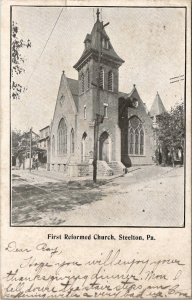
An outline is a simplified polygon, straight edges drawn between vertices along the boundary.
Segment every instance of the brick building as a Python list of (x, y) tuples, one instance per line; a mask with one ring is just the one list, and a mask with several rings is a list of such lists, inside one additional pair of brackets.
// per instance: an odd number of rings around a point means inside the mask
[(78, 73), (78, 80), (68, 78), (64, 72), (62, 74), (50, 133), (49, 156), (49, 169), (65, 173), (71, 176), (78, 176), (92, 174), (92, 169), (94, 142), (94, 124), (97, 114), (102, 116), (103, 122), (99, 125), (98, 146), (98, 172), (100, 175), (120, 173), (124, 171), (126, 167), (133, 165), (143, 165), (152, 164), (153, 148), (153, 137), (152, 120), (149, 115), (144, 104), (139, 95), (135, 85), (130, 93), (123, 93), (119, 91), (119, 68), (124, 62), (116, 53), (105, 30), (103, 23), (99, 19), (99, 12), (97, 12), (97, 20), (90, 34), (87, 34), (84, 41), (85, 47), (83, 52), (80, 58), (74, 66)]

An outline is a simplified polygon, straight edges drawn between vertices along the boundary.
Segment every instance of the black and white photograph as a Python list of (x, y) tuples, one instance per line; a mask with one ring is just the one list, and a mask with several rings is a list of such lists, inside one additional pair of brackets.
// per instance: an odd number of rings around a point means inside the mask
[(174, 228), (185, 227), (185, 219), (186, 103), (192, 101), (186, 98), (186, 7), (151, 7), (134, 6), (116, 7), (98, 6), (93, 7), (14, 5), (11, 7), (10, 34), (10, 111), (11, 117), (10, 182), (11, 186), (10, 201), (10, 225), (14, 227), (48, 227), (163, 227)]
[(1, 0), (1, 112), (0, 124), (1, 216), (1, 281), (0, 298), (7, 299), (188, 299), (192, 297), (191, 274), (191, 233), (191, 60), (191, 0), (117, 0), (71, 0)]

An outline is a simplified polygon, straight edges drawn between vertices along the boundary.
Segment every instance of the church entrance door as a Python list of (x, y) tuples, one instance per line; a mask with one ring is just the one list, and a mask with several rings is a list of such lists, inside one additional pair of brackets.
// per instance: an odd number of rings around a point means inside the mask
[(102, 133), (99, 140), (99, 159), (108, 162), (111, 160), (111, 140), (108, 133), (106, 131)]

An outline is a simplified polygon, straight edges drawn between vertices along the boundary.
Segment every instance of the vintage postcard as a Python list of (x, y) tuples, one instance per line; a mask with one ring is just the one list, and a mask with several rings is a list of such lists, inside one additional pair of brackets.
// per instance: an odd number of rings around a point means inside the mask
[(191, 1), (60, 1), (1, 1), (1, 13), (1, 156), (1, 299), (55, 299), (78, 298), (120, 299), (191, 298), (191, 117)]

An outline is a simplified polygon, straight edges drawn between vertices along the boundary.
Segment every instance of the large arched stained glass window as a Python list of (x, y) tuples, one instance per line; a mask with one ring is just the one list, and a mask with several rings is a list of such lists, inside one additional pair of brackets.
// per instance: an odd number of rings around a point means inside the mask
[(144, 132), (143, 125), (141, 121), (138, 117), (134, 116), (129, 119), (128, 139), (128, 146), (129, 154), (132, 155), (144, 155)]
[(57, 149), (58, 155), (62, 155), (67, 153), (67, 127), (64, 119), (62, 118), (59, 123), (58, 130), (57, 145)]

